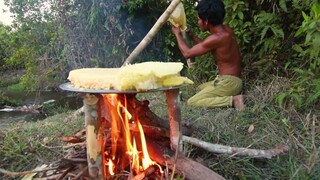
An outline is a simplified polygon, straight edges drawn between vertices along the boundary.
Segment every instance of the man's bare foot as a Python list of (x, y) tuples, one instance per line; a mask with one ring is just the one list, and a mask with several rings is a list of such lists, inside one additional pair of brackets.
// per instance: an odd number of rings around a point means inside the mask
[(233, 105), (237, 111), (244, 111), (245, 109), (244, 99), (243, 95), (236, 95), (238, 96), (233, 96)]

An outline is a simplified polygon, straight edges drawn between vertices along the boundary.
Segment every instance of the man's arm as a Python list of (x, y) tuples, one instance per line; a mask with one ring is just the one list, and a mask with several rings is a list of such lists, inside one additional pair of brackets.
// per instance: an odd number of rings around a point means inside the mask
[(197, 44), (203, 41), (201, 40), (203, 39), (201, 39), (193, 34), (191, 31), (192, 30), (187, 29), (186, 32), (189, 37)]
[(202, 55), (207, 53), (218, 47), (220, 43), (219, 42), (219, 38), (215, 37), (217, 36), (212, 36), (212, 35), (208, 37), (204, 40), (200, 42), (191, 48), (188, 47), (186, 43), (181, 34), (180, 29), (179, 27), (172, 27), (172, 31), (174, 34), (177, 40), (178, 44), (178, 46), (182, 54), (186, 59)]
[(179, 48), (181, 52), (185, 58), (189, 58), (190, 57), (186, 57), (186, 52), (190, 49), (184, 39), (181, 34), (180, 27), (176, 27), (172, 26), (172, 31), (176, 38), (178, 45)]

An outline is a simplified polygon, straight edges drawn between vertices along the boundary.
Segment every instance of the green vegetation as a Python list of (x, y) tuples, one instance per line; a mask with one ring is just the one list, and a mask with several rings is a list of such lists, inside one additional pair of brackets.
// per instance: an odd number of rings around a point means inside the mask
[[(186, 145), (186, 153), (189, 157), (202, 161), (211, 168), (229, 179), (320, 179), (319, 146), (320, 68), (319, 50), (320, 46), (320, 5), (318, 0), (260, 0), (256, 1), (242, 0), (225, 0), (227, 11), (225, 22), (233, 28), (238, 39), (243, 57), (243, 77), (245, 84), (244, 93), (248, 98), (246, 112), (237, 112), (232, 109), (204, 109), (192, 108), (185, 105), (185, 100), (194, 93), (193, 87), (182, 89), (182, 114), (184, 119), (196, 127), (193, 136), (206, 141), (232, 146), (265, 149), (273, 148), (281, 142), (290, 145), (290, 151), (285, 155), (266, 160), (262, 160), (226, 155), (211, 154), (190, 145)], [(0, 24), (0, 87), (11, 91), (20, 89), (35, 90), (49, 89), (65, 82), (69, 70), (84, 67), (119, 67), (156, 21), (168, 5), (166, 0), (153, 1), (147, 0), (110, 0), (106, 1), (98, 0), (53, 1), (27, 0), (11, 1), (5, 0), (17, 17), (11, 27)], [(63, 118), (67, 115), (63, 113), (43, 121), (27, 123), (1, 130), (0, 138), (0, 167), (15, 171), (28, 170), (41, 163), (37, 157), (47, 162), (61, 156), (61, 149), (49, 150), (41, 145), (43, 138), (49, 137), (48, 146), (57, 146), (61, 144), (59, 137), (72, 134), (82, 128), (82, 121), (63, 122)], [(168, 25), (163, 27), (150, 44), (134, 62), (155, 60), (162, 61), (185, 61), (181, 55)], [(215, 77), (215, 66), (208, 56), (196, 58), (195, 69), (183, 69), (183, 74), (195, 81), (196, 85)], [(195, 33), (205, 36), (197, 27), (197, 17), (194, 10), (195, 0), (182, 0), (185, 7), (188, 26)], [(159, 96), (148, 96), (154, 112), (166, 117), (163, 98)], [(249, 134), (248, 129), (251, 125), (255, 126), (253, 132)], [(10, 101), (0, 97), (0, 104)], [(45, 6), (50, 8), (43, 12)]]
[[(84, 121), (79, 119), (74, 119), (70, 121), (65, 118), (73, 112), (66, 112), (47, 119), (43, 121), (23, 123), (23, 122), (16, 124), (11, 127), (4, 129), (0, 129), (0, 136), (1, 140), (0, 145), (0, 150), (1, 168), (7, 168), (7, 170), (11, 170), (15, 171), (20, 170), (29, 170), (35, 167), (39, 164), (49, 163), (53, 161), (57, 158), (62, 156), (63, 150), (61, 146), (61, 138), (65, 135), (72, 135), (78, 131), (83, 125)], [(52, 149), (46, 147), (47, 145), (57, 147)]]
[(15, 85), (11, 85), (7, 87), (7, 90), (11, 92), (23, 92), (25, 88), (20, 84), (13, 84)]

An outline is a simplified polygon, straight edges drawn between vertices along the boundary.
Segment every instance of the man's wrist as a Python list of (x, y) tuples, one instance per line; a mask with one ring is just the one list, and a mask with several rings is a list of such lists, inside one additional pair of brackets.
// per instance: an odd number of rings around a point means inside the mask
[(186, 32), (191, 38), (193, 35), (193, 34), (190, 29), (187, 29)]

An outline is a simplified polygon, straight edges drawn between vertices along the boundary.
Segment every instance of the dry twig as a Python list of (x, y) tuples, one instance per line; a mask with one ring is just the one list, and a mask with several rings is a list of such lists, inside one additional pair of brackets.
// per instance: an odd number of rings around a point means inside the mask
[(17, 172), (8, 171), (4, 169), (0, 168), (0, 173), (1, 173), (7, 176), (21, 176), (29, 174), (43, 172), (47, 171), (54, 170), (58, 169), (58, 167), (51, 167), (53, 168), (49, 168), (38, 170), (27, 171)]

